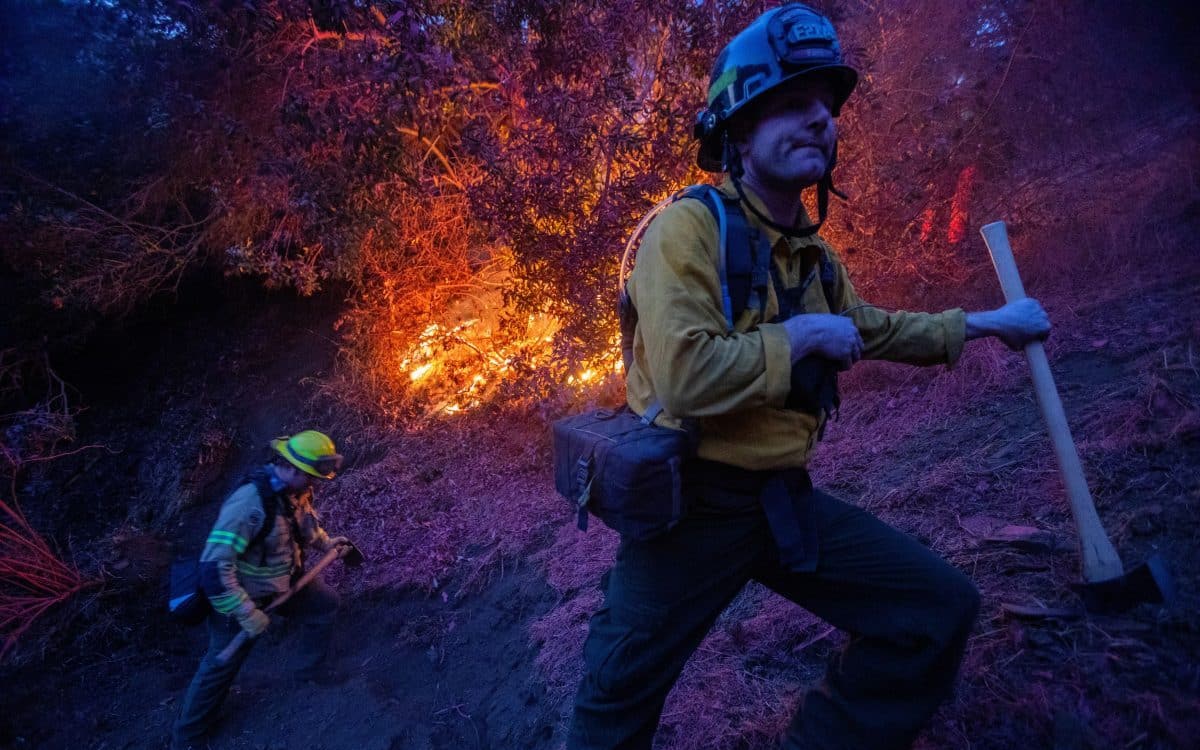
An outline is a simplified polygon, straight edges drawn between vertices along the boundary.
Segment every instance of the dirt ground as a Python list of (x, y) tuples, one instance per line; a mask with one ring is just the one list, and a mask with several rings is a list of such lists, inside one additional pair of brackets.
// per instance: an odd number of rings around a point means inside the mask
[[(948, 376), (879, 366), (846, 383), (847, 403), (819, 457), (818, 482), (922, 540), (972, 576), (984, 594), (984, 609), (969, 648), (958, 695), (937, 714), (920, 748), (1190, 748), (1200, 737), (1200, 588), (1194, 563), (1200, 537), (1200, 309), (1200, 268), (1154, 268), (1129, 281), (1137, 294), (1105, 293), (1053, 312), (1062, 323), (1049, 351), (1102, 517), (1128, 564), (1159, 554), (1170, 564), (1180, 595), (1171, 607), (1145, 605), (1120, 615), (1014, 617), (1004, 604), (1078, 609), (1068, 586), (1079, 577), (1072, 524), (1020, 356), (985, 344)], [(581, 536), (550, 482), (544, 426), (529, 417), (483, 417), (408, 434), (347, 439), (352, 468), (325, 496), (326, 524), (355, 538), (371, 559), (360, 573), (333, 573), (345, 606), (333, 646), (336, 684), (295, 683), (288, 672), (291, 628), (283, 622), (256, 648), (236, 684), (211, 744), (216, 748), (544, 749), (561, 746), (588, 615), (599, 602), (598, 578), (612, 557), (613, 535), (597, 527)], [(233, 298), (218, 316), (199, 308), (170, 330), (147, 328), (130, 344), (145, 354), (127, 359), (116, 344), (92, 386), (104, 399), (81, 419), (81, 443), (109, 436), (104, 472), (86, 455), (33, 479), (21, 497), (32, 518), (105, 570), (105, 586), (47, 619), (1, 674), (0, 748), (157, 748), (166, 746), (169, 726), (204, 646), (202, 631), (172, 626), (162, 611), (161, 581), (172, 554), (194, 552), (236, 477), (259, 459), (267, 437), (324, 415), (310, 400), (313, 383), (333, 362), (329, 311), (306, 312), (297, 326), (298, 301), (264, 305)], [(752, 585), (715, 627), (669, 700), (658, 748), (771, 748), (804, 689), (813, 684), (845, 636)], [(987, 540), (1007, 525), (1036, 527), (1045, 535), (1025, 547)]]
[[(390, 591), (365, 592), (348, 603), (342, 617), (347, 624), (335, 637), (330, 662), (346, 679), (336, 685), (301, 682), (291, 679), (287, 648), (292, 629), (284, 622), (251, 654), (230, 697), (212, 746), (234, 748), (356, 748), (390, 750), (408, 748), (545, 747), (558, 719), (545, 713), (540, 682), (534, 678), (523, 622), (549, 606), (548, 591), (519, 569), (499, 580), (479, 597), (449, 607), (437, 600)], [(5, 747), (159, 748), (166, 746), (167, 733), (200, 653), (200, 628), (191, 631), (157, 629), (154, 636), (110, 653), (81, 655), (67, 663), (44, 667), (37, 680), (39, 690), (18, 690), (6, 714)]]
[[(104, 442), (103, 464), (93, 456), (73, 457), (29, 482), (21, 500), (35, 526), (72, 538), (90, 530), (96, 537), (78, 544), (105, 572), (101, 591), (57, 611), (3, 670), (0, 748), (155, 748), (167, 746), (170, 725), (206, 642), (203, 626), (184, 628), (166, 619), (162, 586), (172, 556), (197, 554), (222, 499), (245, 471), (265, 457), (266, 440), (313, 417), (313, 384), (333, 362), (331, 309), (283, 295), (267, 304), (236, 291), (213, 306), (203, 299), (184, 301), (184, 314), (168, 329), (135, 322), (128, 337), (99, 335), (86, 373), (65, 372), (108, 403), (81, 416), (79, 443)], [(472, 596), (451, 598), (447, 593), (470, 581), (470, 568), (446, 575), (445, 585), (394, 583), (383, 545), (362, 543), (371, 559), (360, 577), (340, 581), (344, 607), (330, 655), (337, 681), (323, 685), (292, 680), (287, 656), (293, 628), (283, 618), (250, 656), (229, 699), (212, 747), (249, 748), (389, 748), (548, 747), (559, 722), (555, 707), (544, 706), (544, 688), (530, 659), (527, 623), (550, 608), (554, 596), (533, 566), (511, 558), (471, 588)], [(367, 477), (382, 451), (367, 445), (356, 450), (351, 439), (347, 459)], [(420, 485), (441, 474), (436, 453), (409, 480)]]

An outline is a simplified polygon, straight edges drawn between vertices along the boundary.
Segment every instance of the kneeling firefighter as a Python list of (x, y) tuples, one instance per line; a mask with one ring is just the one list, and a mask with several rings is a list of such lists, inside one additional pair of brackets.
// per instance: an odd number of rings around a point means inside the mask
[[(223, 504), (200, 557), (200, 584), (213, 609), (207, 620), (209, 646), (190, 685), (173, 728), (172, 748), (200, 747), (232, 683), (256, 639), (269, 625), (270, 602), (291, 593), (276, 612), (303, 622), (298, 651), (297, 678), (321, 680), (325, 673), (322, 669), (339, 601), (338, 594), (316, 574), (301, 588), (293, 588), (304, 569), (304, 550), (310, 547), (323, 552), (353, 547), (345, 537), (329, 537), (313, 507), (312, 480), (333, 480), (343, 463), (332, 440), (320, 431), (308, 430), (271, 441), (272, 460), (250, 473)], [(240, 644), (231, 654), (228, 649), (237, 639)]]

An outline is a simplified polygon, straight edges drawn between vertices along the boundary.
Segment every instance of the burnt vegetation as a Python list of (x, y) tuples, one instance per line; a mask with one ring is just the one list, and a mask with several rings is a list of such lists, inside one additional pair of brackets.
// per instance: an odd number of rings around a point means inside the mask
[[(677, 188), (710, 178), (695, 168), (691, 128), (716, 50), (770, 3), (625, 0), (582, 2), (58, 0), (13, 0), (0, 7), (0, 652), (36, 696), (39, 673), (68, 678), (152, 637), (164, 548), (205, 523), (250, 456), (249, 441), (312, 419), (346, 439), (352, 471), (325, 495), (333, 520), (374, 556), (367, 577), (344, 584), (363, 596), (357, 616), (372, 618), (398, 590), (430, 603), (399, 640), (441, 670), (458, 616), (485, 633), (477, 618), (435, 608), (469, 602), (516, 568), (552, 593), (504, 622), (538, 650), (522, 667), (540, 687), (537, 699), (490, 713), (493, 746), (552, 747), (578, 673), (582, 631), (615, 540), (602, 530), (579, 536), (549, 484), (544, 420), (578, 406), (623, 397), (616, 345), (617, 257), (641, 215)], [(1160, 549), (1181, 566), (1195, 559), (1200, 478), (1197, 150), (1195, 15), (1190, 4), (1024, 0), (829, 1), (816, 3), (832, 17), (862, 81), (842, 116), (837, 186), (851, 197), (834, 205), (825, 235), (842, 253), (862, 297), (889, 307), (983, 309), (1002, 301), (977, 227), (1007, 220), (1027, 289), (1045, 302), (1057, 326), (1049, 349), (1100, 512), (1116, 544), (1136, 558)], [(1001, 602), (1067, 607), (1077, 566), (1065, 501), (1017, 356), (985, 343), (944, 374), (867, 363), (845, 379), (843, 416), (816, 457), (818, 480), (928, 543), (979, 581), (986, 603), (957, 697), (922, 740), (926, 747), (1190, 747), (1200, 735), (1196, 572), (1180, 570), (1181, 604), (1108, 620), (1013, 621)], [(689, 666), (665, 714), (663, 748), (768, 747), (840, 634), (754, 589), (739, 599)], [(29, 702), (0, 720), (0, 742), (61, 743), (101, 731), (140, 747), (154, 744), (116, 713), (98, 725), (64, 715), (37, 720)], [(430, 747), (461, 747), (483, 735), (453, 717), (487, 709), (463, 676), (462, 693), (430, 707)], [(1049, 552), (994, 545), (995, 531), (1010, 524), (1036, 526), (1058, 539)], [(186, 633), (157, 648), (159, 670), (190, 670)], [(267, 735), (267, 719), (241, 728)]]

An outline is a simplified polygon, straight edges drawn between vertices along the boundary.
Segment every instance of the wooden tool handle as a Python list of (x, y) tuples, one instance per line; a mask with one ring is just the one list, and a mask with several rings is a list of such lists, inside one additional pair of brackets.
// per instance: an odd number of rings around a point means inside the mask
[[(1123, 575), (1123, 567), (1118, 554), (1105, 533), (1091, 497), (1043, 346), (1040, 342), (1030, 342), (1025, 349), (1038, 401), (1056, 454), (1079, 535), (1084, 579), (1093, 582), (1115, 578)], [(1004, 221), (984, 225), (981, 231), (1000, 281), (1006, 300), (1012, 302), (1026, 297), (1009, 243)]]
[[(298, 580), (296, 584), (278, 596), (264, 608), (264, 612), (271, 612), (287, 601), (290, 597), (303, 588), (326, 567), (335, 560), (342, 556), (350, 549), (350, 545), (341, 545), (326, 551), (320, 560)], [(246, 642), (250, 637), (246, 631), (242, 629), (217, 656), (217, 662), (222, 665), (226, 664)]]
[(226, 665), (249, 638), (248, 634), (245, 630), (241, 630), (217, 656), (217, 663), (221, 665)]

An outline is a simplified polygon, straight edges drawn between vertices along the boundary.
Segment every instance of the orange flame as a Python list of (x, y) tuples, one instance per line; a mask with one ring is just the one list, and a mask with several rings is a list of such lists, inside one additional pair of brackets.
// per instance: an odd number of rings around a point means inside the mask
[[(452, 326), (435, 322), (427, 326), (414, 344), (400, 358), (399, 369), (406, 374), (413, 388), (424, 392), (433, 405), (428, 411), (429, 415), (453, 415), (463, 413), (482, 405), (504, 381), (516, 377), (512, 365), (518, 357), (524, 366), (537, 368), (548, 364), (553, 352), (553, 338), (562, 325), (557, 319), (545, 314), (529, 315), (523, 335), (501, 341), (492, 325), (473, 318)], [(598, 361), (567, 377), (564, 385), (579, 390), (596, 385), (606, 378), (621, 372), (623, 367), (619, 351), (620, 336), (616, 333), (609, 341), (610, 345)]]
[(968, 220), (968, 212), (973, 185), (977, 170), (974, 165), (969, 165), (960, 172), (951, 205), (951, 216), (948, 231), (948, 239), (951, 244), (956, 244), (962, 241), (966, 235)]

